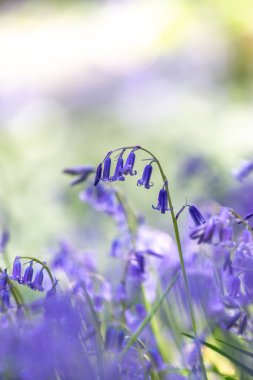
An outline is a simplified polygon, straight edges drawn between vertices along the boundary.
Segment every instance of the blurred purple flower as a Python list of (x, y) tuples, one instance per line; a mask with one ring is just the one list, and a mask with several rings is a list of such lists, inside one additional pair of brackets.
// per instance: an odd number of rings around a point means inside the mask
[(73, 176), (77, 176), (77, 178), (71, 182), (71, 186), (74, 186), (83, 182), (89, 177), (89, 175), (95, 172), (95, 168), (92, 166), (76, 166), (78, 167), (66, 168), (63, 171), (63, 173), (68, 174)]
[(168, 207), (168, 195), (166, 189), (162, 188), (159, 193), (158, 199), (158, 203), (156, 207), (152, 205), (152, 208), (159, 211), (163, 214), (167, 211), (171, 211), (170, 210)]

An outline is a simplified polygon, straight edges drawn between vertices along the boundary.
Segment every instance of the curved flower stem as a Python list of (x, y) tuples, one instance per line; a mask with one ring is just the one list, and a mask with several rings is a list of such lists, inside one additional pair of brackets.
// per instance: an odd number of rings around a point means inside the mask
[(159, 161), (153, 153), (146, 149), (139, 146), (128, 146), (127, 147), (123, 147), (110, 151), (110, 155), (119, 150), (123, 151), (129, 149), (141, 150), (149, 154), (153, 158), (157, 165), (161, 175), (165, 189), (166, 189), (168, 198), (168, 203), (172, 220), (176, 242), (181, 266), (188, 303), (190, 312), (192, 327), (196, 343), (198, 347), (199, 355), (203, 376), (205, 380), (207, 380), (207, 376), (204, 364), (201, 350), (199, 342), (197, 335), (197, 330), (195, 317), (192, 302), (189, 285), (188, 279), (185, 266), (183, 254), (178, 226), (177, 220), (174, 213), (172, 199), (169, 190), (167, 178), (165, 174)]
[(19, 256), (21, 260), (22, 259), (26, 259), (37, 262), (38, 263), (42, 266), (44, 267), (47, 272), (49, 276), (53, 286), (54, 284), (55, 286), (55, 280), (48, 266), (43, 262), (36, 258), (27, 256)]
[[(168, 195), (168, 202), (171, 216), (173, 224), (176, 241), (180, 262), (181, 268), (182, 270), (185, 287), (190, 313), (192, 326), (194, 334), (196, 340), (196, 344), (198, 344), (197, 331), (196, 322), (194, 314), (192, 302), (189, 285), (188, 279), (185, 266), (183, 254), (178, 226), (177, 220), (174, 213), (172, 201), (171, 196), (169, 190), (167, 179), (165, 175), (161, 165), (158, 159), (148, 150), (141, 147), (140, 149), (147, 153), (152, 157), (153, 157), (157, 164), (166, 190)], [(201, 351), (199, 348), (199, 353), (201, 366), (204, 378), (204, 379), (208, 379), (207, 378), (206, 372)]]

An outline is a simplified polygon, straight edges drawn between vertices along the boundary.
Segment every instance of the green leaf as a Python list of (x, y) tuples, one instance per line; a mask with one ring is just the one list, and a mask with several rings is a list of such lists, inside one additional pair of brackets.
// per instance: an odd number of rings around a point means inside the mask
[[(253, 376), (253, 369), (247, 366), (235, 358), (218, 347), (212, 344), (205, 342), (207, 341), (200, 340), (200, 343), (211, 349), (230, 360), (230, 361), (238, 367), (243, 371), (244, 371), (252, 376)], [(196, 339), (192, 335), (185, 333), (183, 333), (183, 335), (188, 337), (192, 339)]]
[(253, 358), (253, 352), (251, 352), (236, 346), (232, 344), (226, 342), (218, 338), (215, 338), (215, 339), (223, 344), (228, 346), (233, 349), (238, 351), (252, 358)]
[(154, 303), (150, 311), (139, 326), (131, 337), (128, 341), (125, 348), (123, 352), (126, 352), (135, 342), (145, 327), (151, 320), (152, 318), (159, 308), (169, 292), (177, 281), (179, 275), (178, 271), (176, 274), (168, 285), (165, 291), (161, 297)]

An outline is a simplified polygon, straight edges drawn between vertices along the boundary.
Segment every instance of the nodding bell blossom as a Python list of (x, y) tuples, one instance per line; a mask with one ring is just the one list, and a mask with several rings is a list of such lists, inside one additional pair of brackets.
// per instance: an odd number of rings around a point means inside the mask
[(152, 185), (153, 187), (153, 183), (150, 183), (151, 176), (153, 167), (152, 167), (151, 163), (147, 165), (146, 165), (143, 172), (142, 177), (142, 178), (137, 181), (137, 186), (143, 186), (147, 189), (149, 189)]
[(43, 271), (44, 268), (41, 268), (36, 274), (34, 282), (31, 285), (32, 289), (40, 291), (44, 291), (44, 289), (42, 285), (43, 281), (43, 276), (44, 278)]
[(104, 166), (103, 173), (101, 179), (103, 181), (110, 181), (110, 172), (111, 164), (111, 160), (110, 156), (107, 156), (104, 161)]
[(166, 189), (162, 188), (159, 193), (158, 199), (158, 203), (156, 207), (152, 205), (152, 208), (162, 212), (160, 213), (164, 214), (166, 211), (170, 211), (170, 209), (168, 207), (168, 195)]
[(31, 261), (29, 266), (26, 269), (24, 275), (22, 279), (22, 284), (24, 284), (30, 286), (32, 282), (33, 272), (33, 261)]
[(108, 326), (106, 330), (105, 337), (105, 346), (106, 350), (111, 351), (121, 351), (122, 347), (123, 347), (123, 343), (125, 335), (124, 331), (121, 329), (116, 329), (116, 328), (112, 326)]
[(216, 244), (220, 243), (223, 245), (234, 245), (232, 238), (233, 232), (230, 228), (229, 224), (236, 219), (231, 215), (230, 210), (226, 208), (222, 208), (219, 214), (211, 216), (205, 223), (195, 226), (192, 230), (190, 234), (190, 238), (198, 241), (198, 244), (203, 243)]
[(197, 226), (205, 223), (206, 221), (202, 214), (200, 212), (194, 205), (190, 205), (189, 207), (189, 211), (190, 215), (193, 220), (195, 224), (195, 226)]
[(94, 186), (98, 186), (97, 185), (99, 182), (101, 178), (102, 174), (102, 164), (100, 163), (97, 168), (96, 171), (95, 179), (94, 182)]
[(89, 166), (87, 165), (85, 166), (81, 166), (70, 168), (66, 168), (62, 171), (66, 174), (73, 175), (71, 176), (76, 176), (78, 177), (69, 184), (72, 186), (74, 186), (83, 182), (88, 178), (88, 176), (94, 172), (95, 172), (95, 168), (93, 166)]
[(10, 294), (9, 290), (5, 289), (6, 290), (2, 290), (1, 293), (0, 300), (1, 298), (1, 307), (2, 311), (4, 311), (10, 307)]
[(8, 242), (10, 238), (10, 235), (8, 230), (6, 229), (4, 229), (1, 235), (0, 240), (0, 252), (3, 252), (5, 249)]
[(13, 280), (17, 280), (19, 283), (21, 280), (21, 265), (20, 258), (21, 257), (17, 256), (14, 261), (13, 263), (12, 278)]
[(123, 175), (123, 171), (124, 161), (122, 157), (122, 152), (118, 158), (115, 170), (114, 175), (110, 177), (110, 181), (115, 181), (119, 180), (120, 181), (124, 181), (125, 179), (125, 177)]
[(249, 176), (249, 175), (253, 170), (253, 161), (245, 161), (238, 170), (234, 171), (234, 177), (239, 181), (245, 180), (243, 179)]
[(2, 290), (6, 290), (7, 285), (8, 281), (7, 269), (6, 269), (0, 273), (0, 291)]
[(126, 175), (130, 174), (132, 176), (137, 174), (137, 171), (133, 169), (135, 161), (135, 155), (134, 151), (131, 151), (128, 156), (126, 160), (125, 164), (123, 168), (123, 174)]

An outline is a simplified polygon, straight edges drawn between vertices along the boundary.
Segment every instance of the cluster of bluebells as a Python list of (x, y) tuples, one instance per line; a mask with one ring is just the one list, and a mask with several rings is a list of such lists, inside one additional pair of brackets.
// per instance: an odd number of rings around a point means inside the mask
[(22, 274), (22, 268), (21, 261), (19, 256), (17, 256), (14, 261), (13, 264), (12, 276), (10, 278), (15, 281), (16, 281), (20, 284), (27, 285), (30, 289), (40, 291), (44, 291), (43, 285), (43, 281), (44, 275), (43, 273), (44, 269), (43, 265), (36, 273), (34, 277), (33, 260), (30, 261), (28, 266), (26, 268), (23, 275)]
[[(251, 232), (247, 223), (253, 215), (251, 212), (240, 221), (230, 208), (222, 208), (218, 214), (209, 214), (203, 215), (196, 206), (187, 203), (176, 213), (176, 220), (186, 208), (187, 208), (194, 225), (190, 227), (188, 246), (191, 241), (196, 241), (199, 250), (204, 243), (212, 248), (212, 258), (196, 258), (195, 254), (189, 256), (187, 263), (191, 293), (195, 304), (204, 312), (210, 327), (214, 328), (218, 325), (222, 328), (243, 335), (250, 331), (251, 327), (249, 308), (252, 303), (251, 271), (246, 267), (251, 259)], [(110, 255), (121, 259), (124, 267), (123, 274), (120, 278), (115, 292), (110, 290), (111, 298), (121, 305), (127, 327), (134, 331), (139, 325), (147, 313), (140, 297), (140, 285), (144, 287), (147, 296), (151, 301), (155, 300), (157, 282), (150, 271), (149, 265), (150, 257), (162, 262), (160, 269), (162, 281), (167, 283), (169, 279), (179, 268), (178, 260), (171, 257), (175, 254), (175, 247), (170, 247), (170, 267), (164, 268), (164, 250), (161, 254), (156, 250), (160, 240), (154, 237), (155, 247), (148, 245), (138, 247), (138, 232), (143, 226), (142, 222), (137, 222), (137, 231), (133, 232), (128, 229), (124, 207), (117, 199), (116, 190), (106, 184), (117, 181), (124, 181), (128, 175), (133, 176), (137, 174), (135, 167), (135, 154), (141, 147), (132, 147), (124, 160), (127, 149), (123, 148), (117, 156), (115, 170), (111, 174), (112, 156), (116, 151), (108, 153), (103, 161), (93, 172), (95, 176), (94, 183), (89, 185), (80, 195), (81, 200), (87, 202), (94, 208), (122, 221), (118, 225), (120, 229), (120, 235), (113, 240)], [(137, 185), (149, 189), (153, 184), (151, 180), (153, 165), (156, 161), (153, 157), (144, 168), (142, 175), (137, 181)], [(167, 181), (165, 181), (159, 193), (157, 207), (152, 207), (164, 213), (169, 210), (168, 205)], [(186, 297), (184, 286), (181, 278), (175, 289), (175, 294), (180, 314), (187, 304), (183, 301)], [(154, 337), (148, 328), (142, 334), (142, 339), (155, 343)], [(98, 301), (94, 296), (93, 301), (97, 311), (101, 311)], [(195, 378), (200, 368), (195, 363), (191, 368), (196, 367)], [(90, 285), (86, 282), (90, 295), (93, 296)], [(177, 294), (178, 290), (182, 294), (180, 303)], [(186, 309), (182, 315), (186, 315), (190, 312)], [(82, 174), (80, 178), (88, 178)], [(115, 317), (121, 315), (116, 312)], [(157, 264), (151, 264), (158, 268)], [(207, 292), (206, 285), (209, 283)], [(242, 226), (245, 227), (241, 233)]]
[[(25, 305), (19, 303), (19, 292), (14, 298), (11, 306), (10, 299), (14, 286), (25, 285), (34, 290), (42, 291), (43, 267), (39, 269), (33, 279), (33, 267), (35, 261), (31, 260), (22, 274), (21, 257), (16, 257), (13, 264), (12, 275), (8, 276), (7, 270), (2, 271), (0, 275), (1, 306), (0, 311), (0, 337), (2, 344), (0, 350), (0, 377), (24, 380), (39, 380), (50, 379), (54, 380), (83, 379), (98, 380), (96, 379), (110, 380), (151, 379), (152, 372), (158, 368), (159, 360), (159, 353), (154, 350), (151, 355), (144, 345), (135, 345), (125, 350), (128, 339), (126, 329), (113, 321), (112, 324), (106, 325), (103, 334), (101, 327), (94, 316), (93, 307), (88, 300), (87, 285), (85, 281), (78, 281), (79, 292), (76, 285), (69, 291), (63, 291), (55, 281), (44, 297)], [(55, 264), (63, 265), (59, 254), (55, 259)], [(93, 271), (92, 265), (87, 265), (87, 275), (89, 266)], [(158, 358), (156, 363), (153, 358)]]
[[(113, 173), (112, 172), (112, 156), (116, 151), (112, 151), (108, 152), (102, 163), (100, 163), (95, 171), (95, 176), (94, 185), (95, 187), (99, 185), (100, 181), (105, 182), (125, 181), (126, 175), (135, 176), (138, 172), (134, 169), (136, 157), (136, 151), (140, 150), (141, 146), (136, 146), (132, 148), (124, 148), (120, 149), (120, 152), (116, 157), (117, 162)], [(90, 174), (93, 173), (94, 169), (92, 170), (90, 166), (84, 167), (70, 168), (64, 169), (64, 173), (77, 176), (76, 180), (72, 181), (71, 186), (85, 181)], [(143, 169), (142, 177), (137, 180), (137, 186), (142, 186), (146, 189), (150, 189), (153, 185), (151, 179), (153, 168), (152, 164), (157, 160), (153, 158), (147, 159), (149, 162)], [(152, 208), (159, 211), (164, 214), (167, 211), (169, 211), (168, 204), (168, 195), (165, 186), (167, 183), (166, 179), (163, 185), (159, 192), (157, 206), (152, 206)], [(123, 157), (128, 149), (130, 151), (125, 160)]]
[[(250, 209), (246, 217), (240, 217), (232, 209), (224, 207), (217, 213), (202, 213), (195, 205), (186, 203), (175, 215), (176, 224), (184, 211), (188, 210), (191, 222), (183, 244), (190, 293), (198, 316), (198, 330), (201, 340), (193, 341), (190, 348), (178, 331), (190, 331), (189, 311), (186, 299), (186, 292), (174, 241), (168, 234), (147, 226), (143, 220), (135, 215), (133, 225), (126, 204), (120, 200), (118, 191), (110, 185), (116, 181), (124, 182), (128, 176), (138, 175), (135, 167), (136, 153), (143, 148), (138, 146), (109, 152), (96, 169), (91, 166), (80, 166), (63, 170), (67, 174), (73, 176), (72, 186), (89, 182), (80, 194), (81, 201), (86, 202), (99, 212), (105, 213), (117, 223), (117, 235), (112, 241), (108, 259), (113, 263), (102, 275), (99, 271), (94, 253), (75, 248), (67, 238), (61, 241), (57, 250), (52, 253), (50, 267), (61, 281), (54, 280), (49, 267), (35, 258), (15, 257), (11, 275), (4, 269), (0, 273), (0, 378), (26, 380), (43, 379), (62, 380), (77, 379), (104, 380), (149, 380), (153, 379), (168, 380), (203, 379), (199, 357), (200, 343), (207, 339), (217, 327), (252, 341), (253, 326), (251, 312), (253, 301), (253, 233), (250, 223), (253, 213)], [(140, 327), (147, 316), (151, 306), (163, 292), (176, 273), (178, 279), (167, 297), (168, 303), (161, 304), (153, 325), (146, 324), (132, 345), (128, 346), (132, 336)], [(152, 177), (154, 165), (160, 165), (151, 154), (136, 185), (149, 189), (153, 186)], [(162, 173), (163, 185), (159, 192), (157, 205), (152, 207), (164, 214), (168, 209), (168, 182)], [(24, 302), (22, 297), (23, 285), (35, 291), (44, 292), (34, 301)], [(1, 251), (5, 252), (9, 237), (9, 232), (4, 230), (0, 238)], [(53, 285), (49, 288), (43, 277), (48, 271)], [(112, 171), (112, 158), (116, 153), (116, 165)], [(67, 277), (67, 291), (64, 287), (64, 281)], [(244, 175), (250, 172), (249, 168), (244, 170)], [(210, 365), (209, 372), (214, 369)]]

